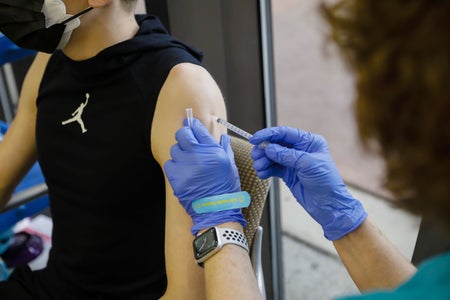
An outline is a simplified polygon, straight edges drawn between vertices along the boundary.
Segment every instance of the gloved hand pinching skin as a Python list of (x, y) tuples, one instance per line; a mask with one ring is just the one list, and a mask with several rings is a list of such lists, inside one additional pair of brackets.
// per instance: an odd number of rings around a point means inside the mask
[(233, 209), (216, 212), (197, 214), (192, 207), (192, 202), (197, 199), (241, 191), (240, 182), (238, 171), (234, 161), (234, 155), (230, 145), (230, 137), (225, 134), (221, 136), (220, 144), (211, 136), (209, 132), (198, 119), (194, 118), (191, 127), (187, 127), (187, 119), (184, 120), (184, 127), (180, 128), (176, 133), (176, 137), (177, 143), (171, 147), (171, 159), (164, 164), (164, 169), (174, 193), (178, 198), (181, 204), (193, 220), (193, 226), (190, 231), (196, 236), (198, 231), (206, 228), (227, 222), (238, 222), (245, 226), (246, 222), (243, 216), (241, 209)]
[[(254, 161), (254, 167), (259, 177), (265, 179), (274, 176), (282, 178), (296, 199), (304, 208), (323, 228), (325, 237), (330, 240), (337, 240), (354, 230), (365, 220), (367, 214), (360, 202), (349, 193), (330, 155), (326, 141), (322, 136), (313, 134), (294, 128), (283, 126), (262, 129), (254, 134), (250, 141), (255, 146), (252, 151), (252, 157)], [(257, 146), (265, 141), (270, 142), (264, 147)]]

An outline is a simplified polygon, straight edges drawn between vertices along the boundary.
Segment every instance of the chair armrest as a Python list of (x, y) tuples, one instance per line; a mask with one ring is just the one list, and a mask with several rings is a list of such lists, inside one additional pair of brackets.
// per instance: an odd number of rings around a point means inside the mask
[(265, 284), (263, 271), (262, 264), (262, 248), (263, 228), (260, 226), (258, 226), (255, 233), (251, 250), (251, 260), (254, 272), (256, 277), (257, 283), (262, 295), (263, 299), (266, 299)]
[(35, 185), (20, 191), (13, 194), (7, 205), (0, 210), (0, 214), (5, 212), (19, 207), (31, 201), (47, 194), (48, 192), (47, 184), (43, 183), (41, 184)]

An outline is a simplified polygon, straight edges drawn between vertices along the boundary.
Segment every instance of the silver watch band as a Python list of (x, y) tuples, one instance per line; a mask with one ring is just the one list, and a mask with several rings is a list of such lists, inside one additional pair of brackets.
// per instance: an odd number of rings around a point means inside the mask
[(248, 252), (249, 252), (249, 248), (247, 240), (244, 234), (238, 231), (232, 229), (216, 227), (216, 228), (218, 232), (219, 244), (219, 248), (222, 248), (224, 245), (229, 244), (234, 244), (239, 246), (243, 248)]
[[(249, 248), (247, 240), (244, 234), (236, 230), (228, 228), (212, 227), (207, 230), (195, 238), (194, 243), (194, 255), (197, 263), (201, 266), (203, 266), (203, 262), (207, 260), (221, 250), (225, 245), (229, 244), (233, 244), (238, 246), (244, 249), (249, 253)], [(214, 233), (214, 238), (212, 241), (212, 230)]]

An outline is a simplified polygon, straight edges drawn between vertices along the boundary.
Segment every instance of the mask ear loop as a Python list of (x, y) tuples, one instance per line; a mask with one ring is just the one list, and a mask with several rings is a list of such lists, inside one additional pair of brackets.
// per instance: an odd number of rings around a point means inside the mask
[(88, 8), (72, 16), (66, 20), (59, 24), (64, 25), (73, 20), (88, 12), (94, 8), (92, 7), (88, 7)]
[(58, 26), (62, 26), (64, 29), (59, 42), (56, 48), (57, 49), (63, 49), (67, 44), (68, 43), (73, 30), (80, 25), (80, 22), (79, 17), (93, 9), (93, 7), (88, 7), (88, 8), (72, 16), (71, 16), (66, 20), (62, 21), (62, 22), (57, 24)]

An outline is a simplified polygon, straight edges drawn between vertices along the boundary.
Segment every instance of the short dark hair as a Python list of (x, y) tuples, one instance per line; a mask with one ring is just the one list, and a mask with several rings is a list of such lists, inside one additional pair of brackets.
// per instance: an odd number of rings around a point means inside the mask
[(355, 75), (357, 92), (356, 96), (355, 109), (360, 135), (365, 146), (380, 153), (386, 164), (385, 187), (392, 192), (396, 199), (394, 203), (414, 213), (431, 216), (444, 224), (450, 232), (450, 92), (448, 85), (450, 74), (450, 19), (448, 15), (450, 8), (450, 1), (410, 0), (391, 0), (387, 1), (373, 0), (340, 0), (331, 5), (322, 4), (322, 11), (330, 26), (330, 38), (335, 41), (348, 65)]

